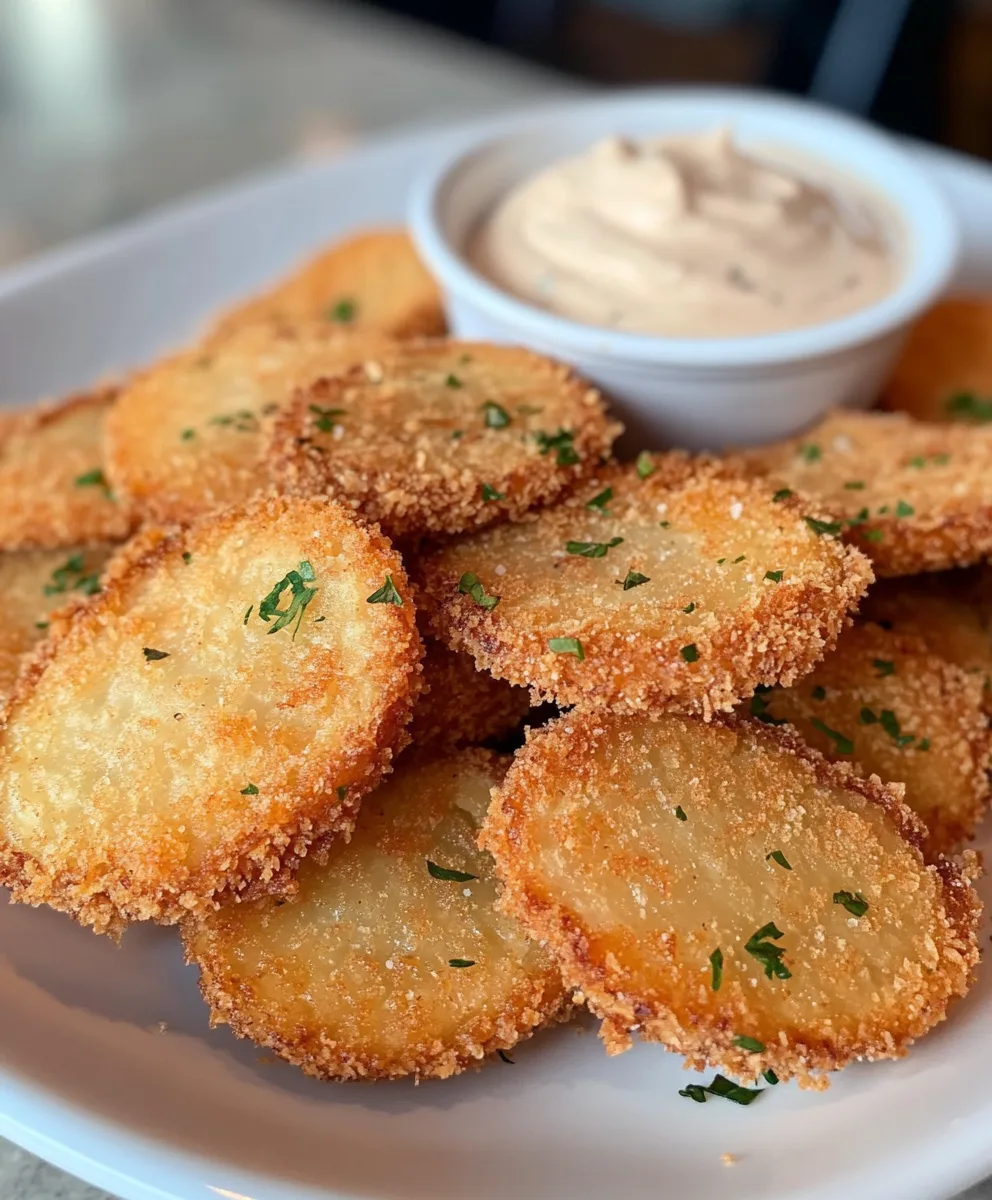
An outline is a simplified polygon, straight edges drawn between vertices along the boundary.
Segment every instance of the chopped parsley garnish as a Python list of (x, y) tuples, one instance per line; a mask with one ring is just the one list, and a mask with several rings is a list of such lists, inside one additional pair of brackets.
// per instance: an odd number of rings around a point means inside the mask
[(683, 822), (687, 820), (687, 816), (681, 805), (675, 807), (674, 813), (677, 819)]
[(781, 850), (777, 849), (765, 855), (766, 861), (772, 860), (786, 870), (792, 871), (792, 867)]
[(889, 676), (895, 674), (895, 665), (893, 661), (880, 659), (872, 659), (873, 666), (878, 670), (879, 677)]
[[(290, 570), (259, 603), (258, 615), (261, 620), (267, 623), (273, 616), (277, 619), (267, 633), (273, 634), (283, 629), (295, 619), (296, 625), (291, 636), (294, 641), (306, 609), (319, 589), (315, 587), (307, 587), (306, 584), (313, 581), (315, 577), (312, 566), (308, 560), (299, 562), (297, 570)], [(288, 588), (290, 592), (289, 606), (283, 610), (279, 607), (282, 596)]]
[(863, 490), (866, 486), (864, 481), (858, 480), (852, 480), (844, 483), (843, 487), (847, 490)]
[(188, 551), (182, 552), (182, 559), (187, 566), (192, 560), (192, 553)]
[(974, 393), (966, 392), (960, 392), (950, 397), (945, 403), (945, 409), (950, 415), (968, 418), (980, 422), (992, 421), (992, 399), (979, 399)]
[(920, 751), (929, 751), (931, 744), (929, 737), (925, 737), (918, 742), (916, 749)]
[(687, 614), (691, 614), (696, 608), (695, 602), (691, 602), (683, 608), (682, 611)]
[(475, 960), (471, 960), (458, 958), (453, 958), (448, 960), (448, 966), (455, 968), (467, 968), (476, 965)]
[(475, 603), (487, 611), (491, 611), (500, 603), (500, 596), (487, 594), (481, 582), (473, 572), (466, 572), (460, 578), (458, 588), (460, 594), (469, 595)]
[(547, 455), (551, 450), (555, 450), (557, 455), (556, 462), (558, 466), (574, 465), (580, 461), (579, 456), (573, 445), (574, 433), (560, 427), (556, 434), (550, 435), (540, 430), (533, 435), (539, 446), (541, 455)]
[(636, 472), (640, 480), (645, 480), (655, 473), (657, 468), (649, 452), (643, 450), (638, 456), (636, 462)]
[(46, 621), (35, 621), (35, 628), (41, 631), (47, 630), (49, 628), (50, 622)]
[(582, 644), (578, 638), (568, 637), (557, 637), (549, 639), (548, 645), (550, 650), (557, 653), (574, 655), (578, 660), (583, 661), (585, 656)]
[(243, 620), (243, 625), (246, 626), (255, 605), (250, 605), (246, 611)]
[(775, 1072), (770, 1067), (761, 1073), (768, 1084), (773, 1086), (778, 1084), (779, 1080)]
[(621, 544), (624, 539), (620, 537), (614, 537), (608, 543), (596, 542), (568, 541), (565, 546), (568, 554), (579, 556), (592, 559), (605, 557), (609, 549)]
[(340, 802), (343, 801), (346, 797), (349, 790), (349, 785), (339, 785), (336, 789), (336, 794)]
[(165, 652), (154, 648), (144, 647), (143, 654), (147, 662), (162, 660), (170, 656), (169, 652)]
[(514, 1060), (509, 1057), (507, 1053), (504, 1050), (500, 1049), (497, 1052), (500, 1059), (505, 1063), (509, 1065), (515, 1065)]
[(746, 1051), (753, 1053), (760, 1053), (764, 1052), (766, 1048), (764, 1043), (752, 1037), (745, 1035), (737, 1035), (732, 1040), (734, 1045)]
[(192, 440), (195, 436), (195, 429), (190, 427), (189, 427), (182, 430), (180, 434), (180, 439), (184, 441)]
[(387, 574), (383, 585), (368, 597), (366, 602), (372, 604), (390, 604), (402, 607), (403, 601), (392, 580), (391, 574)]
[(783, 980), (791, 978), (791, 973), (782, 961), (785, 951), (784, 947), (774, 945), (772, 941), (784, 937), (783, 931), (778, 930), (774, 922), (769, 922), (754, 933), (745, 945), (744, 949), (762, 965), (767, 978), (775, 977)]
[(98, 573), (85, 573), (84, 558), (82, 554), (75, 554), (70, 556), (62, 566), (53, 570), (49, 582), (43, 586), (43, 594), (47, 596), (62, 594), (69, 590), (77, 590), (86, 595), (93, 595), (101, 591)]
[(903, 748), (915, 741), (915, 735), (905, 734), (901, 732), (899, 721), (892, 710), (884, 709), (879, 715), (878, 722), (899, 748)]
[(777, 490), (772, 497), (773, 502), (780, 502), (792, 496), (794, 491), (786, 486)]
[(915, 511), (914, 507), (900, 499), (897, 503), (895, 510), (895, 516), (898, 518), (903, 518), (914, 515)]
[(810, 529), (819, 536), (826, 534), (833, 535), (839, 534), (842, 528), (840, 522), (830, 522), (807, 516), (803, 518)]
[(451, 440), (455, 441), (459, 440), (463, 437), (465, 431), (460, 429), (452, 430), (451, 436)]
[(750, 714), (764, 723), (771, 725), (782, 725), (787, 723), (786, 718), (778, 719), (771, 715), (769, 711), (769, 702), (757, 689), (750, 699), (749, 708)]
[(259, 794), (259, 788), (253, 782), (249, 782), (245, 788), (241, 789), (240, 794), (245, 795), (255, 795)]
[(74, 481), (75, 486), (80, 487), (96, 486), (102, 489), (106, 498), (109, 500), (113, 499), (113, 494), (102, 469), (97, 467), (76, 477)]
[(765, 1089), (750, 1089), (735, 1083), (718, 1073), (709, 1085), (690, 1084), (684, 1089), (679, 1089), (679, 1095), (693, 1100), (698, 1103), (706, 1103), (707, 1094), (726, 1099), (742, 1106), (750, 1105)]
[(846, 523), (849, 527), (854, 528), (866, 522), (869, 518), (869, 508), (863, 507), (854, 517), (846, 520)]
[(623, 580), (617, 580), (616, 582), (622, 585), (623, 590), (626, 591), (646, 583), (650, 581), (650, 578), (629, 568), (627, 574)]
[(426, 860), (428, 872), (434, 878), (440, 880), (458, 882), (466, 882), (477, 880), (478, 877), (470, 873), (442, 867), (430, 860)]
[(508, 412), (495, 401), (488, 400), (483, 403), (482, 408), (485, 427), (493, 429), (502, 429), (510, 425), (511, 418)]
[(491, 485), (487, 483), (482, 483), (481, 488), (481, 497), (484, 502), (491, 502), (506, 499), (505, 494), (501, 493)]
[(879, 719), (872, 709), (866, 706), (861, 708), (859, 716), (859, 720), (862, 725), (868, 725), (877, 723)]
[(670, 521), (666, 520), (659, 521), (659, 527), (666, 529), (670, 527)]
[(777, 583), (781, 581), (784, 575), (784, 570), (778, 570), (774, 571), (766, 571), (764, 578), (765, 580)]
[(711, 982), (711, 987), (713, 991), (718, 991), (722, 983), (723, 959), (722, 950), (718, 948), (711, 953), (709, 959), (712, 971)]
[(347, 411), (339, 408), (330, 408), (310, 403), (309, 410), (316, 418), (313, 423), (320, 432), (331, 433), (339, 422), (334, 419)]
[(259, 428), (259, 422), (254, 412), (244, 408), (233, 413), (215, 415), (209, 419), (208, 424), (220, 427), (233, 427), (236, 432), (256, 432)]
[(693, 643), (682, 647), (679, 652), (683, 660), (688, 663), (695, 663), (699, 658), (697, 646)]
[(830, 728), (818, 718), (811, 718), (811, 725), (830, 739), (834, 743), (837, 753), (844, 755), (853, 754), (854, 748), (853, 743), (850, 738), (839, 732)]
[(604, 515), (609, 515), (606, 506), (613, 497), (613, 491), (612, 487), (607, 487), (587, 502), (585, 506), (588, 510), (601, 512)]
[(884, 540), (884, 532), (880, 529), (872, 529), (864, 532), (862, 536), (866, 540), (872, 542), (880, 542)]
[(454, 373), (449, 373), (444, 381), (447, 388), (458, 389), (462, 387), (463, 385), (462, 381)]
[(814, 700), (823, 701), (826, 697), (826, 689), (821, 685), (816, 685), (811, 690), (811, 696)]
[(355, 319), (357, 311), (356, 303), (352, 299), (342, 298), (330, 306), (326, 312), (327, 319), (339, 323), (346, 324), (350, 323)]
[(689, 1084), (685, 1089), (679, 1089), (678, 1094), (683, 1097), (688, 1098), (698, 1103), (706, 1103), (707, 1088), (703, 1085), (697, 1084)]
[(852, 893), (846, 890), (833, 893), (833, 903), (843, 905), (847, 911), (857, 918), (862, 917), (869, 907), (868, 903), (860, 893)]
[(804, 443), (799, 446), (797, 453), (808, 463), (812, 463), (818, 460), (822, 457), (822, 451), (819, 445), (815, 443)]
[(727, 558), (723, 557), (716, 560), (717, 565), (721, 565), (725, 563)]
[(745, 560), (746, 556), (742, 554), (733, 560), (732, 565), (735, 565)]

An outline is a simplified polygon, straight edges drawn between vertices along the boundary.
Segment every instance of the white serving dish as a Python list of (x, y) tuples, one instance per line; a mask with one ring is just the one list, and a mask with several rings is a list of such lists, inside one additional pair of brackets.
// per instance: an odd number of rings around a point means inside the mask
[[(627, 447), (676, 445), (696, 449), (765, 442), (794, 434), (835, 405), (868, 406), (901, 346), (908, 324), (943, 291), (956, 266), (958, 239), (954, 216), (924, 170), (900, 145), (872, 126), (802, 100), (741, 90), (676, 88), (626, 93), (539, 109), (508, 120), (494, 135), (472, 138), (427, 165), (416, 183), (411, 204), (411, 228), (422, 255), (444, 289), (451, 327), (460, 336), (529, 345), (572, 364), (612, 398), (628, 429)], [(710, 131), (729, 124), (739, 145), (762, 156), (797, 158), (802, 170), (815, 177), (844, 178), (878, 196), (890, 211), (889, 240), (906, 265), (895, 289), (875, 304), (828, 323), (759, 336), (674, 338), (618, 332), (585, 325), (534, 307), (493, 285), (464, 259), (465, 246), (498, 200), (518, 182), (612, 134), (640, 137)]]
[[(783, 1085), (747, 1110), (727, 1104), (694, 1105), (676, 1094), (693, 1076), (656, 1046), (608, 1061), (589, 1025), (582, 1037), (569, 1026), (538, 1037), (515, 1053), (516, 1066), (495, 1063), (478, 1074), (426, 1085), (321, 1086), (221, 1030), (210, 1032), (193, 971), (185, 966), (173, 931), (141, 927), (128, 933), (119, 949), (52, 912), (0, 905), (0, 1133), (126, 1200), (597, 1200), (604, 1195), (641, 1200), (942, 1200), (992, 1171), (992, 980), (986, 965), (970, 998), (903, 1062), (851, 1067), (821, 1096)], [(207, 197), (10, 272), (0, 280), (0, 393), (12, 403), (86, 384), (105, 373), (140, 364), (191, 334), (214, 309), (284, 270), (319, 243), (361, 223), (402, 219), (410, 182), (425, 160), (466, 135), (460, 130), (389, 139), (327, 164), (295, 168)], [(992, 290), (992, 171), (952, 155), (914, 151), (946, 191), (965, 228), (964, 285)]]

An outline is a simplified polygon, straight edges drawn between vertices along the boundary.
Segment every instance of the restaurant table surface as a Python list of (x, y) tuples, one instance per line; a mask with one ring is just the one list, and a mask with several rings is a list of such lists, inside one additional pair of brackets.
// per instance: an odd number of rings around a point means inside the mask
[[(310, 4), (283, 0), (0, 0), (0, 266), (34, 255), (51, 246), (134, 217), (164, 203), (282, 161), (336, 154), (374, 131), (469, 116), (575, 89), (575, 83), (481, 46), (360, 6), (326, 0)], [(113, 1199), (0, 1138), (0, 1200), (109, 1200)], [(962, 1194), (961, 1200), (992, 1200), (992, 1179)]]

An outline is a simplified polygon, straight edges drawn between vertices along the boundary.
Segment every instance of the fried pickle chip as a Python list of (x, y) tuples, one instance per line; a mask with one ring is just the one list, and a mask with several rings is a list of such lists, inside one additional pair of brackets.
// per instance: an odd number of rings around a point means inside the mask
[(107, 424), (108, 469), (114, 488), (127, 497), (142, 517), (155, 521), (186, 522), (213, 509), (244, 502), (270, 482), (263, 458), (263, 430), (280, 404), (299, 386), (349, 366), (389, 344), (383, 339), (344, 334), (322, 323), (290, 325), (273, 320), (243, 326), (217, 346), (200, 346), (156, 364), (125, 386)]
[(726, 710), (760, 683), (791, 680), (808, 671), (831, 645), (872, 576), (865, 557), (812, 530), (791, 497), (776, 499), (766, 483), (749, 481), (715, 463), (674, 453), (654, 458), (642, 455), (636, 467), (606, 467), (570, 499), (518, 525), (506, 525), (442, 546), (416, 564), (418, 597), (433, 635), (455, 649), (469, 650), (479, 665), (516, 684), (530, 685), (535, 696), (568, 705), (584, 700), (626, 712)]
[(176, 921), (184, 912), (211, 907), (215, 894), (271, 884), (313, 838), (351, 827), (358, 798), (375, 784), (401, 744), (417, 684), (421, 647), (401, 563), (386, 541), (333, 504), (272, 498), (210, 516), (187, 531), (146, 539), (143, 558), (130, 551), (106, 576), (104, 590), (75, 610), (53, 615), (48, 637), (22, 672), (5, 710), (0, 738), (0, 878), (22, 902), (49, 904), (102, 931), (115, 931), (130, 920)]
[(859, 616), (898, 632), (921, 638), (932, 652), (981, 680), (985, 711), (992, 711), (992, 570), (985, 564), (976, 567), (879, 581), (871, 587), (860, 607)]
[(807, 676), (788, 688), (758, 693), (751, 699), (751, 712), (765, 722), (789, 721), (809, 744), (833, 761), (847, 761), (889, 783), (904, 783), (906, 804), (922, 819), (929, 832), (924, 846), (929, 855), (950, 851), (972, 836), (989, 798), (988, 770), (992, 741), (982, 703), (982, 679), (929, 652), (923, 640), (867, 623), (845, 630), (833, 651)]
[(223, 317), (213, 336), (222, 338), (246, 324), (273, 317), (290, 322), (319, 318), (334, 329), (377, 334), (400, 338), (439, 335), (447, 331), (440, 290), (420, 260), (407, 233), (401, 229), (375, 229), (358, 233), (332, 246), (306, 262), (273, 289), (258, 296)]
[(965, 877), (948, 860), (925, 866), (919, 847), (922, 829), (895, 789), (826, 761), (787, 730), (725, 719), (711, 724), (673, 714), (656, 722), (578, 709), (530, 736), (493, 801), (483, 835), (504, 885), (501, 904), (557, 955), (565, 979), (603, 1020), (602, 1034), (610, 1053), (628, 1048), (633, 1032), (687, 1056), (690, 1067), (716, 1066), (749, 1080), (770, 1069), (782, 1080), (797, 1076), (807, 1085), (824, 1086), (815, 1076), (858, 1059), (894, 1058), (944, 1017), (950, 1000), (967, 992), (978, 956), (976, 932), (981, 905)]
[(469, 746), (506, 736), (516, 730), (530, 711), (530, 699), (527, 690), (510, 684), (478, 669), (470, 655), (450, 650), (432, 638), (426, 638), (423, 665), (423, 689), (414, 711), (409, 730), (412, 745), (419, 748)]
[(14, 685), (22, 658), (43, 636), (49, 625), (48, 615), (71, 598), (96, 594), (100, 589), (100, 574), (112, 548), (108, 544), (67, 550), (0, 551), (0, 601), (4, 614), (0, 629), (0, 703), (6, 698)]
[(105, 420), (115, 398), (116, 389), (108, 388), (4, 415), (0, 423), (0, 550), (68, 548), (87, 543), (121, 540), (129, 534), (133, 522), (111, 490), (104, 472), (103, 439)]
[(461, 531), (519, 518), (534, 506), (551, 501), (594, 471), (622, 428), (607, 419), (601, 395), (564, 366), (520, 348), (465, 342), (441, 341), (399, 345), (378, 358), (299, 392), (275, 420), (269, 462), (276, 484), (292, 494), (330, 494), (378, 523), (392, 536)]
[(503, 777), (504, 762), (478, 749), (437, 758), (405, 757), (391, 778), (363, 803), (352, 841), (332, 847), (326, 864), (309, 857), (300, 867), (298, 895), (289, 904), (272, 897), (224, 907), (200, 921), (183, 924), (187, 956), (201, 968), (201, 988), (215, 1023), (229, 1023), (237, 1034), (270, 1048), (311, 1075), (331, 1079), (451, 1076), (498, 1050), (506, 1051), (563, 1011), (567, 995), (551, 957), (495, 906), (496, 884), (491, 857), (477, 846), (478, 829), (489, 802), (490, 788)]
[(882, 396), (882, 407), (905, 412), (922, 421), (984, 423), (992, 420), (992, 296), (969, 296), (941, 301), (921, 317), (913, 327)]
[(921, 423), (901, 414), (836, 411), (803, 436), (746, 453), (751, 470), (765, 472), (779, 483), (797, 490), (831, 514), (837, 533), (869, 555), (880, 576), (906, 575), (972, 564), (992, 552), (992, 429), (962, 428)]

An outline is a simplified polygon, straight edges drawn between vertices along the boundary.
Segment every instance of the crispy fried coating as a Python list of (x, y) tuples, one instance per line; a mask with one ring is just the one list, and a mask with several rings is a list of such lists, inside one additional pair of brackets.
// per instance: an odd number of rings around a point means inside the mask
[(505, 884), (501, 904), (557, 955), (565, 979), (603, 1019), (602, 1036), (612, 1054), (628, 1048), (633, 1032), (685, 1055), (691, 1067), (715, 1066), (748, 1080), (768, 1069), (811, 1086), (826, 1085), (817, 1075), (859, 1059), (895, 1058), (945, 1016), (950, 1000), (967, 992), (978, 956), (976, 932), (981, 906), (966, 878), (947, 859), (926, 867), (919, 848), (922, 829), (895, 789), (826, 761), (787, 730), (727, 719), (711, 723), (672, 714), (656, 722), (578, 709), (531, 735), (494, 798), (482, 837)]
[(984, 423), (992, 421), (992, 296), (961, 296), (941, 301), (922, 316), (913, 327), (882, 396), (882, 406), (891, 410), (902, 411), (922, 421)]
[(243, 325), (217, 346), (202, 345), (162, 361), (136, 377), (124, 388), (107, 422), (108, 469), (113, 485), (145, 520), (185, 523), (215, 508), (242, 503), (268, 485), (263, 432), (276, 409), (300, 386), (362, 361), (368, 354), (379, 353), (388, 344), (384, 339), (347, 334), (322, 322), (288, 324), (274, 320)]
[(100, 589), (100, 574), (112, 548), (105, 544), (64, 550), (40, 550), (0, 552), (0, 604), (5, 615), (0, 627), (0, 702), (6, 699), (14, 685), (22, 658), (43, 636), (48, 627), (49, 614), (73, 598), (94, 594)]
[(951, 851), (973, 835), (989, 798), (988, 771), (992, 740), (982, 702), (982, 679), (930, 652), (923, 640), (869, 623), (846, 630), (831, 653), (807, 676), (790, 687), (755, 695), (750, 710), (766, 722), (787, 720), (798, 729), (806, 742), (832, 761), (846, 761), (888, 783), (904, 783), (906, 804), (921, 818), (929, 832), (924, 848), (929, 856)]
[(114, 401), (116, 389), (107, 388), (5, 415), (0, 423), (0, 550), (68, 548), (83, 544), (119, 540), (127, 536), (133, 523), (125, 508), (112, 493), (104, 473), (103, 438), (106, 416)]
[(608, 420), (601, 395), (564, 366), (523, 349), (468, 342), (442, 341), (398, 345), (381, 357), (299, 392), (275, 420), (269, 460), (274, 481), (284, 490), (296, 494), (327, 494), (344, 501), (396, 538), (431, 533), (455, 533), (521, 517), (535, 505), (548, 503), (592, 473), (622, 428)]
[(745, 457), (752, 471), (765, 472), (779, 483), (795, 489), (831, 515), (844, 539), (868, 553), (879, 576), (907, 575), (976, 563), (992, 551), (992, 429), (940, 426), (918, 422), (902, 414), (835, 411), (803, 436), (748, 452)]
[(527, 690), (510, 684), (478, 669), (470, 655), (450, 650), (432, 638), (426, 638), (423, 665), (423, 690), (415, 708), (409, 729), (413, 747), (450, 748), (475, 745), (505, 736), (517, 729), (530, 710), (530, 699)]
[(442, 546), (415, 565), (418, 600), (434, 637), (474, 655), (477, 664), (514, 683), (531, 686), (534, 696), (568, 705), (584, 700), (625, 712), (726, 710), (760, 683), (790, 681), (809, 670), (831, 645), (872, 576), (866, 559), (831, 538), (818, 536), (803, 519), (803, 512), (790, 497), (776, 501), (766, 483), (748, 481), (717, 463), (673, 452), (630, 467), (606, 467), (570, 499), (518, 525), (506, 525)]
[(353, 235), (303, 263), (295, 272), (271, 289), (223, 316), (213, 336), (222, 338), (246, 324), (273, 317), (288, 322), (318, 319), (337, 329), (401, 338), (442, 335), (447, 329), (441, 297), (437, 285), (420, 260), (407, 233), (401, 229), (370, 229)]
[(564, 1011), (567, 994), (551, 957), (495, 906), (496, 884), (491, 857), (477, 846), (478, 829), (489, 802), (490, 788), (502, 778), (505, 762), (479, 749), (433, 758), (406, 756), (388, 781), (364, 801), (352, 841), (333, 847), (326, 863), (308, 857), (299, 871), (299, 893), (289, 904), (272, 897), (225, 907), (201, 921), (183, 925), (187, 956), (201, 968), (201, 988), (215, 1023), (229, 1023), (236, 1033), (270, 1048), (311, 1075), (328, 1079), (449, 1077), (500, 1049), (507, 1050)]
[[(418, 681), (421, 647), (402, 565), (388, 543), (337, 505), (271, 498), (209, 516), (185, 532), (142, 537), (143, 557), (130, 548), (106, 575), (104, 591), (77, 608), (53, 615), (49, 635), (23, 670), (3, 714), (0, 738), (0, 878), (23, 903), (47, 903), (100, 930), (115, 932), (130, 919), (173, 922), (186, 912), (211, 908), (218, 893), (274, 884), (314, 838), (350, 829), (359, 797), (374, 786), (402, 744)], [(368, 603), (391, 580), (398, 603)]]

